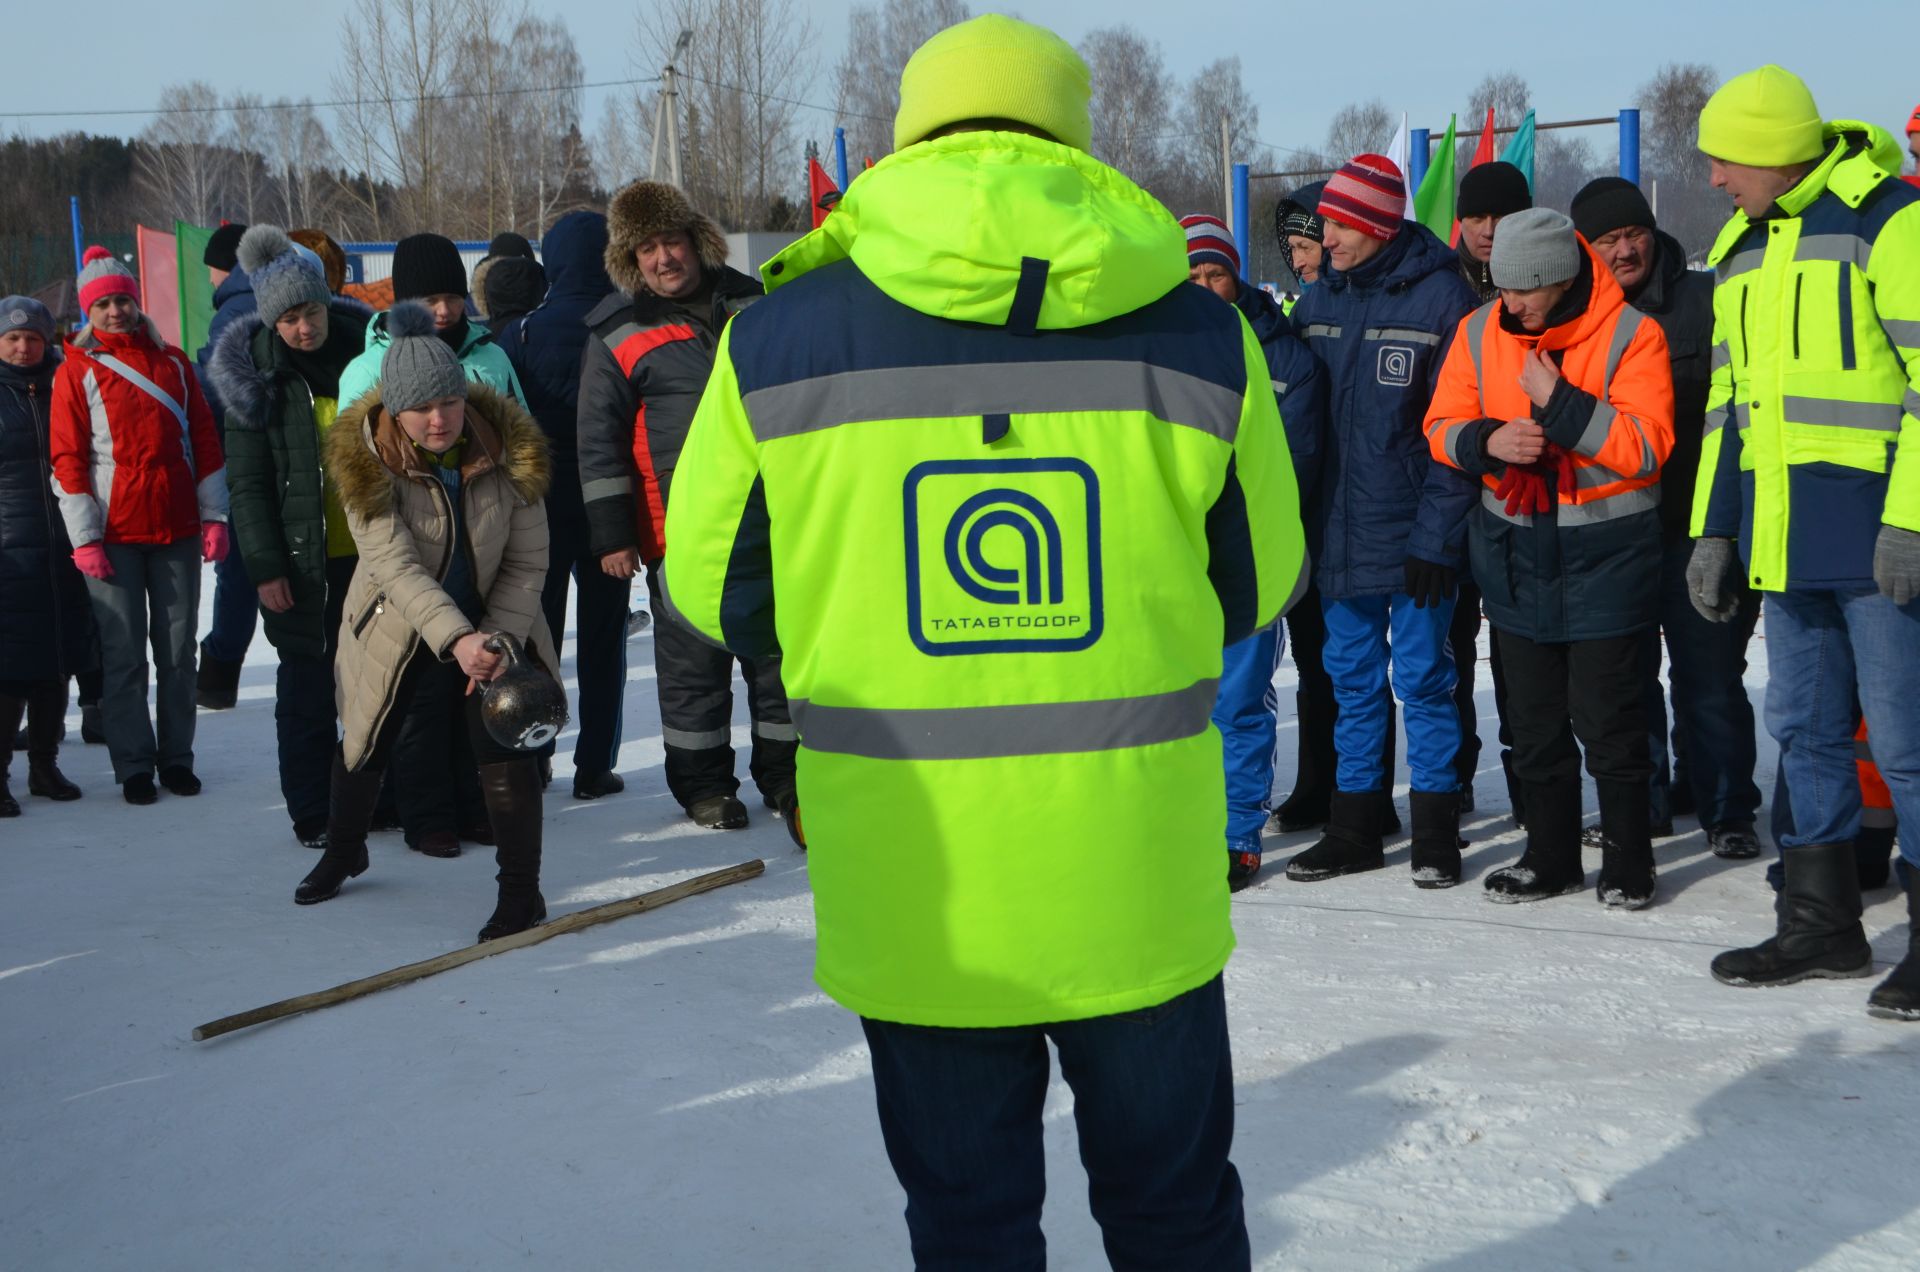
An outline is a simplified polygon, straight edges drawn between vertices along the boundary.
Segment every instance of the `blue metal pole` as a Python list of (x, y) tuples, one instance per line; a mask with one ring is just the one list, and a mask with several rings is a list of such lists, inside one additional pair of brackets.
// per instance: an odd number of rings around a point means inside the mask
[(1638, 109), (1624, 108), (1619, 113), (1619, 176), (1638, 185), (1640, 180), (1640, 113)]
[(1249, 165), (1237, 162), (1232, 168), (1233, 208), (1233, 229), (1242, 264), (1242, 278), (1248, 281), (1252, 281), (1250, 220)]
[(1431, 148), (1430, 129), (1411, 129), (1409, 136), (1409, 155), (1408, 192), (1409, 202), (1422, 183), (1431, 161)]
[(845, 132), (844, 128), (836, 127), (834, 134), (834, 155), (836, 180), (840, 190), (844, 193), (848, 184), (848, 171)]
[(70, 213), (73, 241), (75, 271), (77, 275), (83, 265), (84, 239), (79, 196), (70, 196)]

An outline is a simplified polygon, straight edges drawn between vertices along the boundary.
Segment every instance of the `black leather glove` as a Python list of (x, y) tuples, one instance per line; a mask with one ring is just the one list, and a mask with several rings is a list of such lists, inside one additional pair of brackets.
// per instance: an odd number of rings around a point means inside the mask
[(1454, 596), (1457, 583), (1457, 572), (1454, 568), (1409, 555), (1405, 562), (1406, 591), (1418, 610), (1438, 605)]

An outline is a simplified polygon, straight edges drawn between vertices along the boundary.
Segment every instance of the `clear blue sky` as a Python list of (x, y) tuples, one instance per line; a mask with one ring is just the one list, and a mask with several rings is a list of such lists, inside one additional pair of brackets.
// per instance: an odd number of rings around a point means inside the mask
[[(1261, 111), (1260, 138), (1278, 148), (1315, 144), (1340, 106), (1377, 96), (1416, 126), (1442, 126), (1487, 71), (1516, 70), (1529, 79), (1542, 120), (1608, 115), (1628, 105), (1635, 88), (1665, 61), (1703, 61), (1726, 76), (1774, 60), (1806, 77), (1827, 117), (1865, 118), (1898, 132), (1920, 96), (1920, 10), (1908, 0), (1860, 0), (1823, 8), (1803, 0), (1708, 4), (1695, 0), (1616, 0), (1577, 7), (1529, 0), (1477, 0), (1466, 4), (1301, 2), (1186, 6), (1125, 0), (1028, 0), (1015, 4), (978, 4), (1048, 25), (1075, 42), (1094, 27), (1126, 22), (1159, 43), (1173, 72), (1182, 79), (1217, 57), (1238, 53)], [(305, 0), (297, 7), (177, 0), (163, 9), (119, 4), (90, 7), (79, 26), (66, 5), (14, 3), (7, 12), (8, 71), (0, 80), (0, 132), (137, 132), (147, 120), (137, 116), (25, 120), (7, 112), (146, 107), (167, 83), (203, 78), (229, 91), (326, 99), (340, 50), (339, 22), (348, 0)], [(571, 0), (535, 7), (563, 14), (580, 50), (590, 82), (653, 72), (633, 65), (634, 0)], [(825, 73), (844, 46), (846, 5), (838, 0), (802, 1), (818, 28), (821, 74), (808, 99), (831, 104)], [(824, 139), (833, 123), (825, 113), (802, 115), (802, 126)], [(587, 123), (598, 123), (602, 93), (587, 94)], [(157, 28), (165, 13), (167, 35), (138, 30), (134, 11)], [(1604, 153), (1613, 138), (1593, 138)]]

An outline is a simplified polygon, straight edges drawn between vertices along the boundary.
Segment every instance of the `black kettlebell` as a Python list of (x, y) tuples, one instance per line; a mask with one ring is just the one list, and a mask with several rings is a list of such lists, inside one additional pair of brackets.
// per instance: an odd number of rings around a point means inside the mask
[(527, 657), (519, 641), (505, 632), (489, 634), (483, 648), (505, 659), (505, 670), (482, 690), (482, 716), (489, 735), (501, 746), (516, 750), (533, 751), (552, 741), (569, 719), (565, 692), (553, 677)]

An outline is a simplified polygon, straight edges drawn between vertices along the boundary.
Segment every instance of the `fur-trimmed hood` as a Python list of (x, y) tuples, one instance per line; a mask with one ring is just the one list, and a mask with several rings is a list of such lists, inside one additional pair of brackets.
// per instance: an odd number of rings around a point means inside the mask
[(608, 238), (604, 259), (608, 276), (622, 290), (636, 297), (648, 292), (634, 255), (640, 243), (650, 236), (669, 230), (685, 230), (692, 238), (704, 272), (716, 273), (729, 257), (725, 235), (713, 220), (696, 210), (683, 192), (666, 182), (636, 181), (617, 192), (610, 203), (607, 219)]
[[(392, 509), (395, 480), (431, 481), (436, 479), (420, 461), (394, 416), (383, 407), (377, 387), (346, 408), (327, 432), (324, 464), (346, 508), (366, 518)], [(476, 451), (461, 468), (463, 480), (471, 480), (498, 468), (524, 503), (543, 500), (551, 482), (551, 465), (547, 439), (529, 414), (510, 397), (482, 384), (469, 382), (465, 422)]]
[[(278, 367), (259, 365), (254, 354), (254, 340), (267, 324), (257, 313), (238, 318), (220, 335), (208, 360), (208, 376), (225, 412), (225, 425), (260, 431), (271, 426), (270, 414)], [(375, 313), (368, 305), (349, 297), (335, 296), (328, 306), (330, 321), (355, 320), (363, 330)]]

